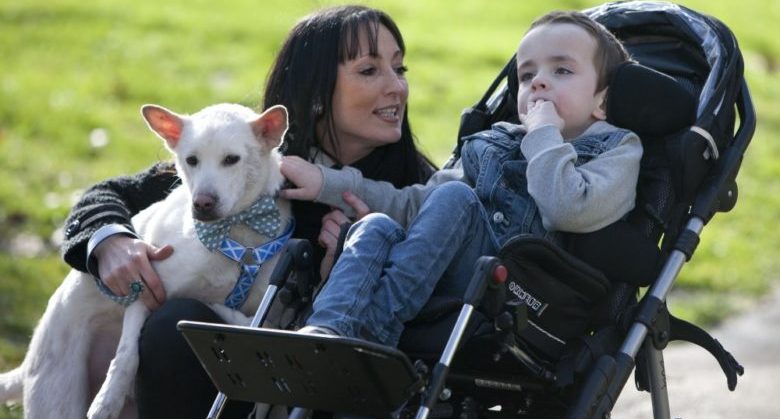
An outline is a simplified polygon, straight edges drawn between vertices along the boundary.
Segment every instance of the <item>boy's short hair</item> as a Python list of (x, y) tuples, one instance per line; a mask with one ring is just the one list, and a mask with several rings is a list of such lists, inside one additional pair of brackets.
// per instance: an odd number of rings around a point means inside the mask
[(597, 93), (607, 87), (612, 73), (620, 64), (630, 59), (628, 52), (620, 41), (608, 30), (602, 25), (595, 21), (585, 14), (577, 11), (553, 11), (542, 16), (533, 21), (528, 30), (547, 24), (553, 24), (557, 23), (562, 24), (568, 23), (580, 27), (592, 35), (597, 44), (593, 59), (598, 76), (596, 91)]

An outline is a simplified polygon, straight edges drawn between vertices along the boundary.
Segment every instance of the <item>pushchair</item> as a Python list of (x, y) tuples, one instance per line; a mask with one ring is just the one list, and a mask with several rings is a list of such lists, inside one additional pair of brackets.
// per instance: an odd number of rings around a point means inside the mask
[[(462, 300), (432, 299), (417, 319), (408, 324), (398, 349), (332, 336), (310, 337), (285, 331), (258, 328), (275, 299), (289, 306), (305, 306), (312, 299), (311, 251), (306, 242), (292, 241), (285, 250), (250, 328), (183, 322), (179, 326), (220, 392), (209, 417), (216, 417), (226, 397), (294, 407), (291, 417), (305, 417), (313, 412), (335, 412), (374, 417), (435, 417), (606, 418), (633, 371), (637, 388), (651, 393), (654, 418), (670, 418), (662, 352), (669, 341), (679, 339), (698, 344), (713, 355), (725, 374), (728, 388), (733, 391), (744, 368), (714, 339), (698, 327), (670, 315), (665, 300), (684, 264), (693, 257), (703, 227), (718, 212), (731, 211), (737, 200), (736, 176), (755, 127), (755, 114), (743, 75), (742, 57), (732, 32), (716, 19), (673, 4), (661, 2), (617, 2), (584, 10), (620, 38), (638, 64), (626, 64), (613, 77), (607, 100), (609, 121), (639, 133), (644, 149), (635, 209), (619, 222), (593, 233), (568, 235), (565, 246), (553, 246), (545, 241), (521, 236), (509, 241), (496, 257), (480, 257), (469, 289)], [(463, 113), (456, 147), (447, 165), (457, 164), (462, 140), (498, 121), (517, 121), (514, 97), (517, 83), (513, 56), (478, 103)]]

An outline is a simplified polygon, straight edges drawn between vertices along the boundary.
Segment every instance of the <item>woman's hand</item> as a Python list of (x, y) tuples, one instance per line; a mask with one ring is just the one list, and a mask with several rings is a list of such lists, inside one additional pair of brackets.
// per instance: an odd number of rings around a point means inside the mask
[(93, 254), (98, 260), (98, 273), (104, 284), (117, 296), (130, 295), (130, 284), (136, 281), (141, 281), (145, 287), (139, 297), (150, 310), (154, 310), (160, 307), (166, 298), (165, 290), (159, 277), (150, 262), (163, 260), (169, 257), (173, 252), (173, 247), (169, 245), (158, 248), (138, 239), (122, 235), (114, 235), (104, 240), (94, 249)]
[(281, 162), (280, 169), (283, 176), (296, 187), (281, 189), (280, 194), (281, 198), (299, 200), (314, 201), (319, 195), (323, 185), (323, 177), (320, 170), (316, 165), (312, 164), (297, 156), (283, 156)]
[(356, 220), (350, 220), (340, 209), (335, 209), (325, 215), (322, 220), (322, 227), (318, 240), (319, 244), (326, 249), (326, 253), (322, 261), (320, 269), (321, 278), (326, 280), (335, 262), (335, 256), (338, 250), (338, 243), (342, 226), (362, 218), (371, 212), (368, 206), (359, 198), (355, 195), (349, 192), (344, 192), (341, 197), (356, 211)]

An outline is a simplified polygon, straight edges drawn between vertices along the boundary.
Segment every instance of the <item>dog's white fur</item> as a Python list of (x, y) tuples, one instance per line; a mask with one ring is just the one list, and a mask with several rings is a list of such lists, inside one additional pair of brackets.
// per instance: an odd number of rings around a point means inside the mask
[[(142, 113), (150, 128), (162, 138), (175, 157), (178, 173), (184, 183), (163, 200), (133, 217), (133, 225), (144, 240), (157, 245), (171, 244), (174, 248), (173, 256), (153, 264), (165, 287), (168, 298), (184, 297), (197, 299), (207, 303), (228, 322), (247, 325), (268, 283), (268, 278), (278, 258), (266, 261), (240, 314), (221, 305), (239, 277), (239, 266), (217, 252), (212, 253), (200, 244), (194, 230), (192, 202), (205, 198), (215, 205), (209, 216), (220, 218), (239, 212), (250, 205), (262, 194), (275, 195), (283, 181), (279, 168), (280, 156), (276, 149), (287, 128), (287, 112), (283, 106), (272, 107), (260, 115), (243, 106), (232, 104), (220, 104), (208, 107), (190, 116), (182, 116), (155, 105), (143, 106)], [(21, 366), (0, 376), (0, 402), (23, 399), (26, 419), (55, 417), (100, 419), (116, 417), (133, 391), (138, 359), (137, 343), (142, 326), (150, 311), (139, 299), (125, 309), (100, 293), (90, 275), (73, 270), (51, 297), (45, 312), (33, 334), (29, 349)], [(114, 330), (121, 327), (121, 337), (103, 385), (89, 406), (87, 366), (91, 344), (100, 330)], [(245, 226), (235, 226), (230, 236), (250, 248), (275, 238), (261, 236)], [(281, 231), (285, 228), (291, 217), (288, 201), (276, 200), (282, 216)]]

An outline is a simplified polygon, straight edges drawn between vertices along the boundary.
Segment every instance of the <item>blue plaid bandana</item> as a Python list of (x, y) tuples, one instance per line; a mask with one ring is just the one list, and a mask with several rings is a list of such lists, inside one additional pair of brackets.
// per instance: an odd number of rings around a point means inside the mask
[(277, 232), (281, 225), (281, 217), (274, 198), (270, 196), (263, 196), (254, 203), (248, 208), (241, 212), (217, 221), (209, 222), (194, 221), (197, 235), (202, 244), (211, 251), (217, 250), (228, 235), (230, 230), (233, 226), (241, 223), (245, 224), (258, 233), (268, 237), (273, 237)]

